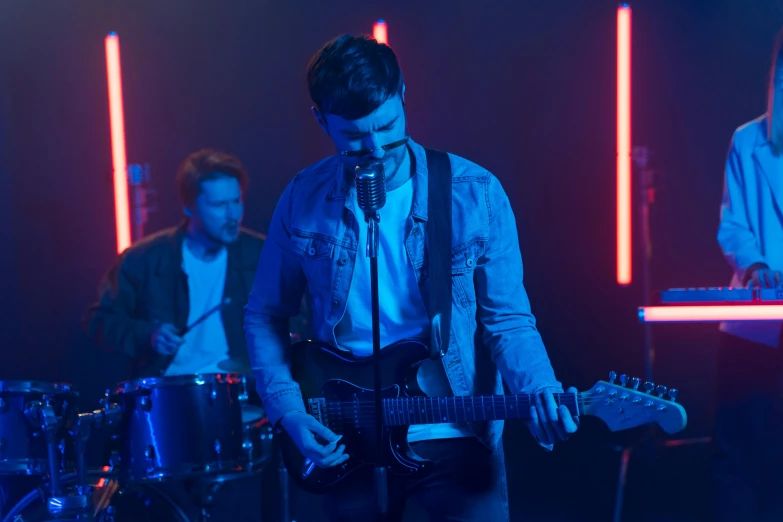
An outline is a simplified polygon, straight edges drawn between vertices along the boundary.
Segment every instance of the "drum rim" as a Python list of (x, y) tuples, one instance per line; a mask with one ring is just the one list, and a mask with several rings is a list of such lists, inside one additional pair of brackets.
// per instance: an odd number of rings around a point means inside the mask
[(61, 382), (54, 382), (30, 380), (0, 380), (0, 393), (33, 393), (56, 394), (65, 394), (78, 395), (78, 389), (69, 383)]
[(241, 384), (247, 381), (242, 374), (236, 373), (210, 373), (208, 374), (194, 374), (163, 376), (145, 377), (119, 382), (116, 386), (115, 394), (120, 395), (126, 393), (132, 393), (137, 391), (146, 389), (188, 385), (229, 384)]

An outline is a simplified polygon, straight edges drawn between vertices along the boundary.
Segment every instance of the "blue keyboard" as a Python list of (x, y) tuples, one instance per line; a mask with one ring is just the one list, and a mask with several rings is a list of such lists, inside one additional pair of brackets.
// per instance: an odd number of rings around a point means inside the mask
[(659, 292), (659, 304), (711, 304), (715, 305), (722, 304), (783, 304), (783, 288), (769, 289), (756, 289), (725, 287), (712, 287), (708, 288), (675, 288)]

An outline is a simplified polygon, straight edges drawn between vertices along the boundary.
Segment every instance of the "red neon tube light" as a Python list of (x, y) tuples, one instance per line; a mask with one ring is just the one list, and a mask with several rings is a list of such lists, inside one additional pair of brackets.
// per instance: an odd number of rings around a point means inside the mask
[(113, 176), (117, 249), (118, 255), (131, 245), (131, 228), (128, 192), (127, 165), (125, 139), (119, 41), (118, 36), (112, 32), (105, 39), (106, 62), (109, 105)]
[(373, 37), (380, 43), (388, 45), (388, 35), (387, 26), (384, 20), (381, 19), (374, 23), (373, 28)]
[(617, 240), (617, 283), (623, 285), (629, 285), (632, 279), (631, 184), (631, 23), (631, 8), (626, 4), (621, 4), (617, 11), (617, 163), (616, 168)]
[(717, 305), (697, 306), (661, 306), (639, 307), (639, 320), (644, 323), (659, 322), (698, 322), (739, 321), (778, 321), (783, 320), (783, 305)]

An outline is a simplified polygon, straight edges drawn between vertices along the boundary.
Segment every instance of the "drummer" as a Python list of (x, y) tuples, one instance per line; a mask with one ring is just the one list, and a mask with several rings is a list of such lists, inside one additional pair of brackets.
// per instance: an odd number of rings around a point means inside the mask
[[(205, 149), (192, 153), (182, 163), (175, 177), (185, 218), (179, 226), (163, 230), (138, 242), (123, 252), (101, 282), (98, 301), (87, 310), (87, 327), (90, 337), (106, 350), (125, 353), (130, 361), (129, 378), (206, 373), (249, 372), (249, 363), (243, 327), (244, 309), (253, 284), (264, 236), (241, 227), (244, 211), (243, 197), (249, 183), (249, 176), (238, 157), (217, 150)], [(300, 319), (296, 331), (306, 323)]]

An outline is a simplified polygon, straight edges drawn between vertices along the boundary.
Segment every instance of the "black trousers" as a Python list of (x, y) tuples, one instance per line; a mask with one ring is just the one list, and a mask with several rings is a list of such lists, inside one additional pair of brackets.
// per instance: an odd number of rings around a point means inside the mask
[[(432, 521), (443, 522), (476, 522), (490, 520), (494, 522), (509, 522), (508, 501), (502, 452), (492, 453), (474, 437), (419, 442), (412, 445), (413, 450), (421, 457), (432, 462), (429, 468), (410, 478), (402, 478), (390, 475), (388, 479), (389, 507), (389, 522), (398, 522), (402, 519), (408, 499), (412, 499), (428, 512)], [(357, 470), (342, 488), (326, 496), (325, 505), (329, 520), (336, 522), (366, 522), (374, 520), (375, 502), (372, 468)]]
[(765, 346), (722, 333), (717, 360), (717, 397), (713, 438), (714, 446), (712, 469), (714, 500), (714, 519), (719, 522), (727, 521), (760, 522), (783, 520), (783, 349)]

